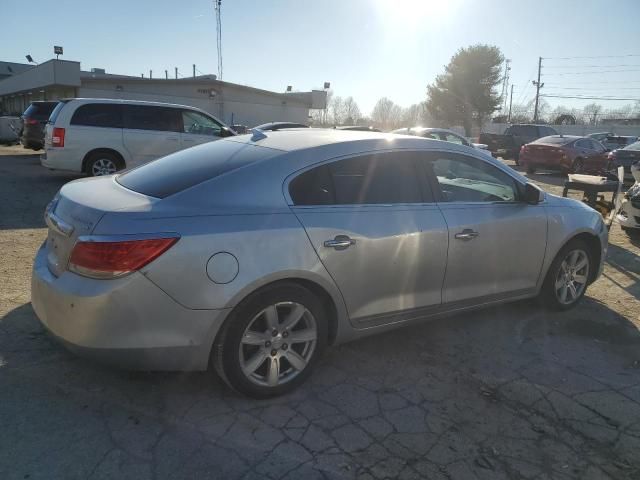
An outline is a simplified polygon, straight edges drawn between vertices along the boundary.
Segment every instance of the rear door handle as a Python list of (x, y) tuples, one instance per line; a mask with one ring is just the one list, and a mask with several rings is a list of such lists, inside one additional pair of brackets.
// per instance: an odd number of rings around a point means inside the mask
[(479, 234), (479, 233), (470, 229), (464, 229), (462, 232), (455, 234), (455, 238), (461, 240), (468, 241), (473, 239), (480, 235)]
[(334, 239), (325, 241), (324, 246), (328, 248), (333, 248), (337, 250), (343, 250), (347, 248), (352, 245), (355, 245), (356, 241), (345, 235), (337, 235)]

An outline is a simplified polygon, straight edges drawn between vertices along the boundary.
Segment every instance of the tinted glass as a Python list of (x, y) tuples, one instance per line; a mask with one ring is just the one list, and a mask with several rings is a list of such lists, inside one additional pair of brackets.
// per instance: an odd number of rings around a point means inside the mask
[(70, 124), (76, 125), (111, 128), (122, 128), (122, 105), (118, 104), (86, 104), (78, 107), (72, 116)]
[(555, 136), (549, 136), (547, 137), (543, 137), (532, 142), (536, 144), (559, 145), (565, 145), (569, 143), (574, 140), (572, 138)]
[(517, 201), (517, 190), (515, 182), (511, 177), (497, 168), (485, 162), (468, 157), (444, 153), (439, 153), (431, 162), (431, 167), (440, 187), (443, 201), (450, 202), (484, 202)]
[(591, 143), (591, 141), (586, 139), (581, 139), (575, 142), (575, 146), (576, 148), (589, 149), (589, 150), (593, 149)]
[(57, 102), (35, 102), (28, 107), (23, 114), (23, 116), (32, 118), (38, 120), (42, 121), (47, 120), (57, 104)]
[(538, 128), (540, 129), (539, 134), (542, 135), (546, 136), (553, 135), (557, 135), (557, 132), (553, 128), (546, 126), (542, 126)]
[(152, 197), (163, 198), (181, 191), (215, 177), (257, 161), (272, 157), (281, 153), (280, 151), (268, 149), (253, 145), (226, 140), (208, 143), (166, 156), (141, 166), (117, 177), (117, 181), (126, 188)]
[(624, 150), (640, 150), (640, 142), (636, 142), (624, 148)]
[(358, 204), (381, 204), (422, 203), (423, 199), (414, 161), (415, 155), (408, 152), (396, 152), (362, 156), (338, 161), (309, 170), (293, 180), (290, 184), (289, 191), (295, 205)]
[(126, 105), (124, 111), (125, 128), (130, 129), (161, 131), (183, 132), (182, 122), (181, 109), (156, 106), (136, 105)]
[(510, 126), (505, 133), (515, 135), (526, 137), (537, 137), (538, 132), (536, 126), (518, 125)]
[(182, 110), (182, 120), (184, 133), (213, 136), (221, 136), (222, 129), (220, 124), (215, 121), (211, 118), (199, 112), (188, 110)]
[(49, 117), (48, 122), (54, 124), (57, 119), (58, 116), (62, 110), (67, 104), (67, 102), (65, 101), (60, 101), (55, 107)]
[(291, 181), (289, 185), (289, 189), (290, 195), (295, 205), (328, 205), (334, 203), (334, 194), (333, 185), (327, 164), (314, 168), (300, 175)]
[(388, 154), (370, 155), (342, 160), (329, 164), (329, 170), (335, 190), (335, 204), (379, 204), (418, 203), (423, 202), (414, 163), (411, 157), (397, 153)]

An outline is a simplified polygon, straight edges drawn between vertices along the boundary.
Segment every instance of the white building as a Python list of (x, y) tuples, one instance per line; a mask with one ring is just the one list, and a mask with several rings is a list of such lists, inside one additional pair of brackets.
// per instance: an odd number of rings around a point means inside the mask
[(0, 111), (7, 113), (22, 113), (31, 102), (38, 100), (55, 100), (63, 98), (115, 98), (156, 101), (194, 106), (211, 113), (228, 124), (242, 124), (250, 127), (272, 121), (287, 121), (308, 124), (310, 109), (324, 109), (326, 105), (326, 92), (322, 90), (279, 93), (217, 80), (215, 75), (194, 76), (185, 78), (146, 78), (109, 74), (101, 69), (94, 69), (90, 72), (80, 70), (80, 62), (53, 59), (35, 66), (5, 62), (0, 62)]

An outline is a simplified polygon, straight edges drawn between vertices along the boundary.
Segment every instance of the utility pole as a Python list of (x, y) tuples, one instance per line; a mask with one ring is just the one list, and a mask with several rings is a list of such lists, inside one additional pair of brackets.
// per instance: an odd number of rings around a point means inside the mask
[(175, 79), (178, 79), (178, 69), (179, 68), (175, 67)]
[(511, 60), (506, 58), (505, 63), (505, 71), (503, 81), (501, 96), (504, 100), (502, 110), (503, 114), (506, 109), (507, 101), (507, 97), (509, 81), (510, 71), (511, 69), (510, 64)]
[(168, 79), (168, 70), (165, 70), (165, 79)]
[(150, 70), (149, 73), (149, 78), (152, 79), (152, 70)]
[(509, 105), (509, 110), (507, 122), (510, 123), (511, 121), (512, 104), (513, 96), (513, 92), (514, 86), (512, 83), (511, 88), (510, 98)]
[(221, 20), (221, 4), (222, 0), (213, 0), (216, 17), (217, 43), (218, 76), (218, 80), (222, 80), (223, 76), (222, 51), (222, 43)]
[(542, 57), (539, 57), (538, 72), (537, 81), (532, 82), (535, 87), (536, 85), (536, 92), (534, 112), (534, 123), (538, 122), (538, 116), (539, 96), (540, 90), (545, 84), (540, 82), (541, 78)]
[(196, 66), (197, 65), (193, 64), (193, 78), (197, 77), (196, 76)]

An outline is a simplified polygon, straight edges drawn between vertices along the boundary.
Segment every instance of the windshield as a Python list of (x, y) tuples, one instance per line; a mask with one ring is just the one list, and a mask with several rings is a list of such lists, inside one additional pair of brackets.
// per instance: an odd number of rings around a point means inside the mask
[(574, 138), (565, 137), (551, 136), (543, 137), (532, 142), (532, 143), (536, 144), (557, 145), (566, 145), (576, 139)]

